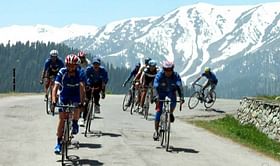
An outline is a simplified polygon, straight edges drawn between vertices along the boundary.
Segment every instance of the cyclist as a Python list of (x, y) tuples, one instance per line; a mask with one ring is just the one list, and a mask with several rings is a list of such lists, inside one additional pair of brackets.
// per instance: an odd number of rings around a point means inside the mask
[[(218, 80), (216, 76), (212, 71), (211, 73), (211, 69), (209, 67), (205, 67), (204, 72), (205, 73), (200, 74), (202, 75), (198, 77), (192, 84), (193, 85), (197, 82), (203, 77), (206, 77), (207, 78), (207, 82), (203, 85), (202, 92), (203, 97), (204, 95), (204, 91), (207, 87), (211, 86), (210, 91), (214, 91), (216, 86), (218, 82)], [(208, 102), (209, 103), (211, 103), (213, 100), (212, 99), (213, 96), (210, 96), (211, 98)], [(209, 94), (212, 95), (212, 93)]]
[(86, 57), (86, 53), (82, 51), (81, 51), (77, 54), (81, 61), (80, 65), (85, 71), (89, 64), (90, 65), (91, 64), (90, 60), (87, 58)]
[(148, 62), (152, 59), (148, 57), (144, 59), (146, 60), (145, 61), (143, 67), (142, 65), (138, 72), (134, 78), (133, 82), (134, 81), (135, 81), (139, 80), (144, 70), (148, 65)]
[(136, 76), (139, 71), (140, 67), (141, 64), (139, 63), (137, 63), (134, 68), (131, 72), (129, 76), (125, 81), (122, 86), (125, 87), (127, 83), (127, 81), (128, 83), (131, 78)]
[[(141, 64), (139, 63), (137, 63), (133, 70), (131, 72), (129, 76), (124, 82), (122, 86), (125, 87), (127, 83), (128, 81), (129, 83), (129, 81), (132, 77), (136, 78), (135, 77), (139, 71)], [(133, 82), (132, 87), (135, 87), (135, 90), (138, 90), (139, 88), (138, 83), (139, 81), (138, 80), (135, 82)], [(132, 98), (132, 96), (130, 94), (128, 101), (128, 103), (126, 103), (127, 108), (129, 106), (130, 106)]]
[[(53, 106), (55, 106), (57, 101), (57, 95), (56, 95), (59, 89), (60, 89), (59, 100), (58, 98), (58, 103), (62, 105), (73, 104), (77, 106), (81, 104), (79, 103), (84, 103), (85, 93), (85, 88), (81, 72), (78, 68), (79, 62), (80, 64), (80, 59), (75, 54), (71, 54), (66, 56), (65, 61), (66, 67), (60, 69), (55, 80), (55, 84), (53, 90), (52, 96), (52, 100)], [(59, 108), (59, 121), (57, 129), (57, 143), (54, 151), (56, 154), (60, 154), (61, 150), (61, 144), (63, 133), (64, 121), (67, 117), (67, 113), (63, 112), (63, 110)], [(80, 114), (79, 109), (76, 109), (73, 116), (72, 130), (72, 134), (77, 134), (79, 131), (78, 121), (79, 117)]]
[[(87, 67), (91, 64), (91, 62), (86, 56), (87, 54), (83, 51), (79, 51), (81, 52), (77, 52), (79, 53), (77, 54), (81, 61), (80, 66), (79, 64), (79, 69), (81, 69), (82, 74), (84, 78), (84, 84), (86, 81), (86, 76), (85, 72)], [(79, 121), (79, 125), (82, 126), (86, 125), (85, 124), (85, 122), (83, 118), (81, 118)], [(85, 107), (81, 107), (81, 114), (85, 112)], [(80, 117), (85, 117), (83, 116), (79, 115), (81, 116)]]
[(164, 100), (167, 95), (171, 100), (171, 106), (170, 110), (171, 112), (170, 117), (170, 121), (173, 122), (175, 121), (173, 113), (175, 109), (176, 105), (176, 91), (177, 91), (180, 98), (181, 103), (179, 104), (184, 104), (184, 99), (183, 88), (181, 78), (178, 73), (174, 71), (174, 66), (173, 62), (165, 61), (164, 60), (162, 70), (159, 71), (156, 76), (154, 82), (154, 97), (153, 99), (156, 103), (156, 112), (157, 110), (155, 117), (155, 131), (153, 137), (154, 140), (158, 140), (159, 135), (158, 131), (160, 118), (162, 111), (163, 106), (163, 102), (159, 102), (159, 100)]
[[(101, 98), (104, 99), (105, 97), (105, 88), (108, 81), (108, 74), (104, 67), (99, 65), (102, 63), (100, 59), (95, 57), (92, 62), (92, 66), (87, 67), (86, 72), (86, 87), (87, 85), (86, 92), (86, 98), (89, 99), (91, 98), (91, 92), (94, 87), (93, 95), (95, 104), (95, 111), (96, 113), (100, 113), (100, 106), (99, 102), (100, 98), (100, 92), (101, 94)], [(84, 120), (86, 119), (87, 109), (85, 109), (84, 116)]]
[(44, 88), (45, 94), (45, 98), (47, 98), (47, 92), (49, 87), (54, 80), (58, 72), (64, 65), (63, 61), (58, 56), (58, 51), (56, 50), (51, 50), (49, 54), (50, 56), (50, 57), (46, 59), (42, 73), (41, 77), (40, 84), (43, 84), (43, 80), (45, 77), (45, 83)]
[[(141, 94), (141, 98), (140, 107), (142, 108), (140, 113), (144, 112), (143, 111), (143, 107), (145, 100), (146, 94), (149, 87), (151, 88), (153, 86), (153, 82), (156, 75), (158, 71), (157, 64), (155, 60), (150, 60), (148, 63), (148, 65), (144, 70), (141, 76), (140, 81), (140, 85), (142, 85), (143, 89), (142, 93)], [(153, 96), (153, 94), (150, 95)]]

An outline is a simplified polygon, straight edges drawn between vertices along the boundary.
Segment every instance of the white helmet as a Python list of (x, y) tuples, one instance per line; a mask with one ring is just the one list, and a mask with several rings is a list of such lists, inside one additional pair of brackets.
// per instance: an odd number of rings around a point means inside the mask
[(58, 55), (58, 51), (56, 50), (51, 50), (50, 52), (50, 56), (55, 57), (59, 56)]

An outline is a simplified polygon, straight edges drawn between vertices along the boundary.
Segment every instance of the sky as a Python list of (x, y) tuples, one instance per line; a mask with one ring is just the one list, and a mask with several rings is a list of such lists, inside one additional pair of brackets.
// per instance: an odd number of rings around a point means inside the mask
[(197, 0), (4, 0), (0, 2), (0, 27), (4, 27), (14, 25), (33, 25), (40, 24), (49, 25), (57, 27), (61, 27), (72, 24), (89, 25), (93, 25), (99, 27), (111, 22), (114, 21), (135, 17), (160, 16), (165, 14), (177, 8), (182, 6), (195, 4), (201, 2), (217, 5), (255, 5), (260, 3), (279, 2), (279, 0), (203, 0), (205, 1)]

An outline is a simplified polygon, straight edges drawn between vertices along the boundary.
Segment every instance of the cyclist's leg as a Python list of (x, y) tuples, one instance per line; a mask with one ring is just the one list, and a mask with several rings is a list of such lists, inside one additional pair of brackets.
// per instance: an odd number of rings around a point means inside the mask
[(210, 91), (210, 96), (212, 100), (213, 98), (212, 92), (215, 90), (216, 87), (216, 84), (212, 83), (211, 82), (211, 87), (209, 93)]
[(45, 79), (45, 84), (44, 89), (45, 93), (45, 97), (47, 97), (48, 89), (50, 85), (50, 78), (48, 77), (46, 78)]
[(176, 93), (174, 92), (175, 93), (171, 93), (168, 95), (171, 100), (170, 109), (170, 121), (173, 122), (174, 122), (175, 119), (173, 113), (176, 107)]
[(210, 81), (208, 79), (207, 82), (203, 85), (202, 89), (202, 93), (204, 97), (205, 96), (204, 92), (207, 87), (210, 86)]
[[(73, 114), (72, 123), (73, 130), (72, 128), (72, 134), (77, 134), (79, 132), (79, 128), (78, 121), (80, 117), (80, 108), (76, 108)], [(73, 105), (78, 106), (80, 102), (80, 97), (78, 96), (79, 97), (74, 97), (70, 100), (72, 101)]]
[(57, 143), (56, 143), (54, 152), (57, 154), (60, 154), (61, 150), (62, 142), (63, 132), (64, 124), (64, 120), (65, 120), (67, 116), (65, 112), (62, 111), (62, 109), (59, 109), (59, 119), (57, 129)]
[(85, 122), (87, 117), (88, 111), (88, 107), (89, 101), (91, 98), (91, 90), (92, 89), (88, 88), (86, 90), (86, 104), (83, 111), (83, 118)]
[(160, 117), (162, 113), (162, 109), (163, 103), (161, 102), (157, 102), (156, 104), (156, 108), (155, 119), (154, 126), (155, 132), (154, 130), (153, 138), (155, 141), (159, 139), (159, 129)]

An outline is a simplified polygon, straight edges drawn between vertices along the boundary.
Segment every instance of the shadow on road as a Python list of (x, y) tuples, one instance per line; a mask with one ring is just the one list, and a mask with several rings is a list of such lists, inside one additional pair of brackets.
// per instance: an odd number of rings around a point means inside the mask
[(182, 148), (170, 147), (169, 150), (169, 152), (173, 152), (180, 153), (178, 152), (192, 153), (198, 153), (200, 152), (194, 149), (184, 148)]
[(76, 166), (87, 165), (91, 165), (98, 166), (103, 165), (105, 164), (97, 160), (84, 159), (80, 159), (79, 157), (74, 155), (70, 155), (69, 158), (69, 160), (64, 163), (64, 166)]
[(94, 132), (90, 132), (86, 135), (89, 135), (86, 137), (97, 137), (106, 136), (115, 137), (119, 137), (123, 135), (119, 134), (113, 133), (98, 131), (92, 131)]
[(99, 116), (95, 116), (94, 119), (104, 119), (104, 118)]
[(217, 110), (213, 108), (210, 108), (205, 110), (206, 111), (210, 111), (218, 113), (226, 113), (226, 112), (221, 110)]
[(81, 148), (86, 148), (95, 149), (103, 147), (100, 145), (102, 144), (98, 144), (84, 143), (80, 143), (79, 146)]

